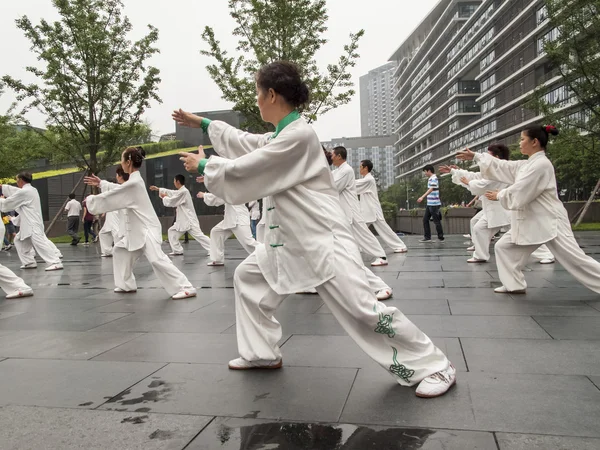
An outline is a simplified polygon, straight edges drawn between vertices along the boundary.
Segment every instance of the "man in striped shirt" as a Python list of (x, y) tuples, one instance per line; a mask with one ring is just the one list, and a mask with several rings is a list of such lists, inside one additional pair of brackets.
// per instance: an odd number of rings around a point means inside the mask
[(441, 220), (441, 202), (439, 192), (439, 182), (435, 174), (435, 168), (431, 165), (426, 165), (423, 169), (423, 171), (428, 178), (428, 189), (426, 193), (417, 200), (420, 204), (426, 196), (427, 200), (427, 205), (423, 219), (424, 231), (424, 238), (418, 242), (431, 243), (431, 236), (430, 220), (432, 217), (435, 224), (439, 242), (445, 242)]

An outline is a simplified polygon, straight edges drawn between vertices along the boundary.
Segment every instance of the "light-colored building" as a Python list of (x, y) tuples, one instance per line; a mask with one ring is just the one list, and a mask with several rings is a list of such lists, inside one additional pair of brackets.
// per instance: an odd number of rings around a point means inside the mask
[(357, 137), (343, 138), (338, 138), (322, 143), (326, 148), (331, 149), (338, 146), (342, 146), (346, 148), (348, 153), (347, 163), (355, 170), (356, 178), (360, 178), (359, 167), (361, 161), (367, 159), (372, 161), (382, 189), (386, 189), (395, 182), (394, 161), (393, 163), (394, 149), (393, 145), (396, 140), (394, 136), (390, 135), (386, 136)]
[(360, 102), (361, 116), (361, 136), (365, 137), (372, 136), (392, 135), (393, 123), (394, 98), (393, 91), (394, 77), (393, 77), (396, 66), (396, 62), (392, 61), (382, 66), (370, 71), (359, 79)]
[(395, 161), (397, 179), (418, 174), (425, 164), (437, 164), (447, 161), (459, 150), (467, 146), (475, 150), (485, 149), (491, 142), (501, 142), (510, 145), (518, 142), (521, 130), (528, 125), (541, 122), (543, 118), (537, 112), (526, 108), (527, 99), (541, 84), (549, 88), (548, 101), (560, 107), (573, 108), (573, 114), (578, 114), (576, 105), (562, 83), (555, 68), (551, 68), (544, 51), (544, 42), (556, 39), (558, 30), (550, 30), (543, 0), (492, 0), (470, 1), (441, 0), (390, 58), (397, 63), (394, 83), (396, 106), (393, 133), (397, 135)]

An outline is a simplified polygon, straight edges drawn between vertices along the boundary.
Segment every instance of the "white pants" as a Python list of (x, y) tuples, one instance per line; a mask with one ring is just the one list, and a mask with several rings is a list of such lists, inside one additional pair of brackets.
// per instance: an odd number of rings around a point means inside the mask
[(56, 246), (47, 238), (45, 234), (38, 234), (34, 233), (29, 237), (21, 240), (19, 236), (20, 232), (16, 237), (14, 244), (21, 262), (24, 265), (36, 263), (35, 258), (36, 252), (48, 265), (56, 264), (60, 264), (60, 252)]
[(553, 254), (546, 245), (541, 245), (539, 248), (534, 251), (531, 255), (532, 258), (540, 260), (547, 259), (555, 259), (555, 258)]
[(101, 254), (105, 255), (109, 255), (113, 254), (113, 245), (115, 241), (115, 237), (113, 232), (111, 230), (107, 230), (101, 229), (99, 233), (99, 239), (101, 250)]
[[(565, 228), (571, 224), (565, 224), (560, 221), (558, 225), (558, 236), (545, 244), (557, 260), (570, 274), (584, 285), (593, 291), (600, 293), (600, 263), (589, 256), (580, 248), (573, 236), (566, 236), (570, 229)], [(509, 231), (496, 243), (495, 250), (500, 280), (509, 291), (526, 289), (527, 285), (522, 270), (529, 257), (540, 245), (516, 245), (511, 242), (511, 231)]]
[(474, 227), (477, 223), (483, 216), (484, 215), (484, 211), (482, 210), (480, 210), (475, 216), (474, 215), (470, 221), (470, 231), (471, 237), (473, 237), (474, 231)]
[(19, 290), (30, 289), (30, 287), (25, 284), (24, 280), (17, 276), (8, 268), (0, 264), (0, 287), (6, 294), (10, 294), (14, 292)]
[(359, 222), (354, 220), (351, 225), (352, 232), (356, 242), (362, 253), (372, 256), (374, 258), (385, 258), (386, 254), (378, 240), (369, 229), (365, 222)]
[[(399, 384), (409, 386), (417, 384), (427, 376), (447, 368), (450, 362), (430, 339), (402, 314), (398, 309), (377, 301), (365, 275), (364, 266), (355, 261), (343, 245), (336, 243), (333, 264), (336, 272), (336, 277), (316, 288), (321, 298), (345, 330), (366, 353), (394, 376)], [(278, 294), (272, 290), (262, 274), (256, 260), (256, 254), (251, 254), (235, 271), (234, 282), (236, 305), (236, 324), (238, 348), (241, 357), (249, 361), (262, 360), (273, 360), (281, 358), (281, 351), (277, 344), (282, 336), (281, 326), (272, 314), (287, 296)]]
[(128, 291), (136, 290), (137, 286), (133, 273), (133, 269), (138, 259), (143, 255), (147, 258), (152, 267), (154, 273), (163, 287), (167, 292), (171, 296), (184, 289), (193, 287), (185, 275), (176, 267), (168, 256), (162, 251), (160, 243), (148, 238), (146, 241), (145, 246), (140, 249), (131, 252), (122, 247), (115, 246), (113, 250), (114, 254), (113, 261), (114, 278), (116, 287)]
[(480, 260), (488, 261), (490, 258), (490, 246), (493, 236), (503, 227), (498, 227), (488, 228), (488, 223), (487, 218), (483, 216), (471, 227), (471, 238), (475, 248), (473, 258)]
[(389, 247), (394, 251), (401, 251), (407, 249), (406, 245), (404, 243), (390, 227), (386, 221), (382, 219), (378, 219), (377, 221), (371, 223), (378, 234), (381, 238), (385, 245)]
[(223, 263), (225, 259), (224, 254), (225, 241), (234, 234), (242, 246), (249, 254), (253, 253), (258, 242), (253, 238), (249, 224), (247, 225), (239, 225), (232, 229), (227, 229), (223, 228), (223, 221), (213, 227), (210, 233), (210, 261)]
[[(185, 231), (179, 231), (175, 229), (175, 224), (169, 228), (168, 233), (168, 237), (171, 248), (174, 253), (183, 253), (183, 248), (180, 242), (180, 238), (187, 232)], [(211, 242), (209, 238), (203, 233), (200, 227), (196, 225), (192, 225), (187, 231), (207, 252), (210, 252), (211, 246)]]

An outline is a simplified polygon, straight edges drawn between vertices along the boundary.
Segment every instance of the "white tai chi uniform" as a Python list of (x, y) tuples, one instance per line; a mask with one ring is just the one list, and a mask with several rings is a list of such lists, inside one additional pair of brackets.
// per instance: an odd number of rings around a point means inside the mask
[(87, 197), (87, 206), (90, 213), (95, 215), (111, 211), (124, 210), (123, 221), (123, 237), (115, 245), (113, 251), (114, 256), (113, 261), (114, 278), (116, 287), (126, 291), (135, 291), (137, 287), (133, 273), (133, 267), (140, 256), (144, 255), (150, 263), (156, 276), (169, 295), (173, 295), (185, 289), (194, 289), (184, 274), (176, 267), (168, 256), (161, 250), (162, 234), (162, 228), (146, 190), (145, 184), (139, 171), (130, 174), (129, 180), (121, 185), (113, 184), (108, 188), (109, 183), (103, 180), (101, 186), (102, 194)]
[(168, 229), (168, 238), (173, 253), (178, 254), (183, 254), (183, 248), (180, 242), (180, 238), (187, 232), (208, 252), (210, 252), (211, 246), (211, 241), (201, 230), (194, 206), (192, 197), (188, 189), (184, 185), (177, 190), (159, 189), (159, 194), (166, 195), (163, 199), (163, 204), (167, 207), (176, 208), (176, 222)]
[(215, 225), (210, 233), (210, 259), (214, 262), (223, 263), (225, 259), (224, 255), (225, 241), (234, 234), (242, 246), (249, 254), (253, 253), (258, 243), (252, 235), (250, 227), (250, 216), (249, 211), (245, 204), (232, 205), (227, 203), (222, 199), (208, 192), (204, 194), (204, 201), (209, 206), (218, 206), (225, 205), (224, 220)]
[(22, 189), (8, 185), (2, 185), (2, 192), (6, 199), (0, 199), (0, 210), (4, 212), (15, 210), (19, 215), (20, 225), (20, 229), (16, 236), (14, 243), (19, 257), (23, 265), (32, 265), (36, 263), (35, 258), (36, 252), (48, 265), (61, 265), (60, 256), (62, 256), (56, 245), (49, 240), (45, 234), (43, 218), (39, 194), (36, 188), (29, 184), (25, 184)]
[(360, 195), (360, 207), (363, 218), (367, 225), (372, 225), (385, 244), (395, 252), (404, 252), (407, 248), (404, 243), (390, 227), (386, 221), (384, 216), (378, 196), (376, 179), (369, 173), (362, 178), (356, 180), (356, 190), (358, 195)]
[(544, 243), (569, 273), (591, 290), (600, 293), (600, 263), (589, 256), (578, 246), (573, 234), (566, 210), (558, 197), (554, 168), (543, 150), (522, 161), (506, 161), (497, 159), (485, 154), (475, 154), (475, 160), (479, 165), (482, 176), (487, 179), (499, 181), (511, 185), (498, 193), (498, 199), (504, 208), (511, 211), (511, 229), (495, 244), (495, 251), (500, 280), (508, 291), (524, 290), (527, 286), (522, 269), (531, 253)]
[[(120, 220), (120, 211), (112, 211), (106, 213), (104, 225), (99, 232), (99, 238), (102, 255), (113, 255), (113, 244), (119, 240)], [(104, 192), (109, 190), (119, 185), (115, 183), (103, 182), (101, 185), (101, 191)]]
[(206, 187), (228, 203), (238, 204), (262, 197), (265, 204), (265, 242), (236, 269), (234, 279), (236, 303), (236, 327), (240, 356), (248, 361), (280, 359), (281, 352), (277, 344), (282, 335), (281, 326), (274, 316), (275, 310), (289, 294), (304, 291), (315, 286), (321, 298), (346, 331), (364, 351), (395, 377), (401, 385), (413, 385), (436, 372), (448, 369), (449, 361), (430, 339), (402, 314), (398, 309), (377, 301), (372, 288), (368, 284), (359, 250), (350, 228), (349, 222), (341, 208), (338, 194), (318, 137), (304, 119), (298, 118), (280, 130), (287, 118), (278, 125), (278, 134), (254, 135), (240, 131), (223, 122), (213, 120), (206, 128), (215, 150), (222, 157), (212, 156), (204, 168)]
[[(0, 287), (6, 294), (10, 294), (14, 293), (18, 291), (27, 291), (31, 289), (24, 281), (24, 280), (17, 276), (8, 268), (0, 264)], [(0, 219), (0, 242), (2, 242), (4, 238), (5, 234), (5, 227), (4, 223)]]
[(335, 185), (338, 191), (341, 206), (350, 224), (352, 232), (361, 251), (376, 258), (385, 258), (386, 254), (378, 240), (370, 231), (361, 213), (361, 209), (357, 195), (355, 175), (353, 169), (345, 162), (332, 172)]

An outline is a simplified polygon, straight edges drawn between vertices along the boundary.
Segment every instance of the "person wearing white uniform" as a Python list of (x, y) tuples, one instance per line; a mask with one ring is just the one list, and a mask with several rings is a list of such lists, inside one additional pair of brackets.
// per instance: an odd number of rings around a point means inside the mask
[(168, 229), (168, 237), (172, 252), (168, 255), (173, 256), (183, 255), (183, 247), (180, 242), (180, 238), (187, 232), (208, 252), (210, 252), (211, 246), (211, 240), (202, 232), (194, 206), (192, 197), (185, 185), (186, 180), (184, 175), (179, 174), (174, 177), (174, 185), (176, 189), (172, 190), (150, 186), (150, 190), (158, 191), (163, 203), (167, 207), (176, 208), (176, 222)]
[[(0, 264), (0, 288), (7, 294), (6, 299), (11, 299), (23, 297), (32, 296), (33, 292), (32, 288), (27, 285), (24, 280), (17, 276), (8, 268)], [(5, 235), (5, 228), (4, 223), (0, 220), (0, 242), (2, 242)]]
[(372, 225), (384, 243), (396, 253), (403, 253), (407, 252), (407, 248), (403, 241), (393, 231), (388, 224), (385, 219), (378, 196), (376, 180), (371, 174), (373, 167), (373, 163), (369, 160), (362, 160), (359, 169), (362, 178), (356, 180), (356, 188), (357, 192), (360, 197), (360, 206), (363, 217), (367, 225)]
[(347, 150), (341, 146), (333, 148), (332, 155), (332, 164), (338, 168), (332, 172), (335, 185), (338, 191), (341, 206), (350, 224), (352, 232), (362, 252), (375, 258), (371, 263), (371, 266), (384, 266), (388, 264), (385, 252), (377, 239), (369, 230), (361, 213), (361, 209), (357, 194), (355, 177), (353, 169), (346, 163), (347, 155)]
[(309, 100), (308, 86), (301, 80), (298, 67), (292, 63), (277, 61), (262, 67), (256, 75), (258, 107), (264, 120), (275, 125), (275, 132), (262, 135), (248, 134), (220, 121), (211, 121), (180, 110), (174, 113), (173, 118), (183, 126), (201, 127), (207, 131), (217, 155), (207, 160), (202, 151), (197, 154), (181, 153), (187, 170), (204, 173), (206, 187), (228, 203), (238, 204), (258, 198), (264, 199), (266, 213), (265, 242), (235, 270), (234, 289), (236, 300), (236, 327), (240, 357), (229, 362), (230, 370), (282, 368), (282, 357), (278, 342), (282, 335), (281, 326), (274, 316), (275, 310), (288, 295), (315, 286), (321, 298), (349, 335), (401, 385), (408, 386), (419, 385), (415, 393), (423, 398), (443, 395), (456, 382), (456, 371), (445, 356), (430, 339), (397, 309), (378, 302), (367, 281), (358, 247), (351, 231), (349, 222), (340, 205), (339, 197), (317, 135), (296, 110)]
[[(113, 247), (114, 243), (118, 242), (122, 233), (120, 223), (121, 225), (122, 210), (118, 210), (105, 213), (105, 221), (103, 226), (99, 233), (99, 238), (101, 250), (101, 257), (113, 257)], [(103, 192), (107, 191), (124, 183), (129, 179), (129, 175), (123, 171), (122, 167), (118, 167), (116, 170), (116, 178), (117, 184), (111, 183), (103, 183), (100, 185), (104, 188)]]
[(135, 292), (138, 288), (132, 275), (134, 265), (141, 255), (146, 256), (158, 280), (173, 299), (181, 299), (196, 296), (196, 290), (184, 275), (161, 249), (162, 237), (162, 228), (150, 199), (144, 182), (139, 171), (145, 157), (145, 151), (140, 147), (130, 147), (123, 151), (121, 165), (124, 171), (129, 174), (129, 180), (121, 185), (114, 185), (112, 189), (106, 189), (106, 182), (93, 175), (85, 178), (86, 185), (100, 186), (102, 194), (89, 196), (87, 202), (90, 213), (94, 215), (124, 209), (124, 227), (122, 239), (115, 243), (113, 263), (114, 276), (117, 293)]
[(250, 209), (250, 223), (251, 227), (252, 235), (255, 239), (257, 238), (256, 231), (257, 225), (261, 217), (260, 205), (258, 200), (254, 200), (249, 202), (248, 206)]
[[(245, 204), (234, 205), (226, 203), (224, 200), (209, 192), (198, 192), (197, 197), (203, 199), (207, 206), (218, 206), (225, 205), (224, 212), (224, 219), (212, 228), (210, 235), (210, 262), (206, 265), (213, 266), (223, 266), (225, 261), (224, 252), (226, 240), (234, 234), (237, 239), (248, 254), (252, 254), (258, 243), (252, 235), (250, 227), (250, 217), (248, 209)], [(203, 183), (205, 178), (199, 176), (197, 181)]]
[(5, 198), (0, 200), (0, 210), (6, 212), (14, 210), (19, 214), (20, 224), (20, 229), (15, 239), (15, 246), (22, 264), (21, 269), (32, 269), (38, 267), (35, 258), (36, 252), (48, 265), (46, 271), (62, 270), (63, 266), (60, 260), (61, 254), (55, 245), (45, 236), (43, 218), (39, 193), (31, 184), (33, 178), (31, 174), (26, 172), (21, 172), (17, 177), (17, 187), (2, 184), (2, 192)]
[(521, 153), (528, 156), (528, 160), (518, 161), (505, 161), (494, 158), (487, 154), (475, 154), (468, 149), (458, 153), (458, 158), (464, 160), (475, 160), (479, 166), (483, 177), (508, 184), (507, 188), (496, 191), (488, 191), (485, 195), (490, 200), (499, 202), (506, 209), (511, 211), (511, 229), (495, 244), (495, 250), (499, 276), (503, 286), (495, 289), (496, 293), (525, 293), (527, 285), (522, 269), (532, 252), (545, 243), (560, 264), (580, 282), (593, 291), (600, 293), (600, 263), (589, 256), (580, 248), (573, 234), (566, 210), (558, 196), (554, 168), (545, 151), (550, 134), (558, 134), (558, 130), (552, 126), (532, 126), (522, 131), (520, 145)]

